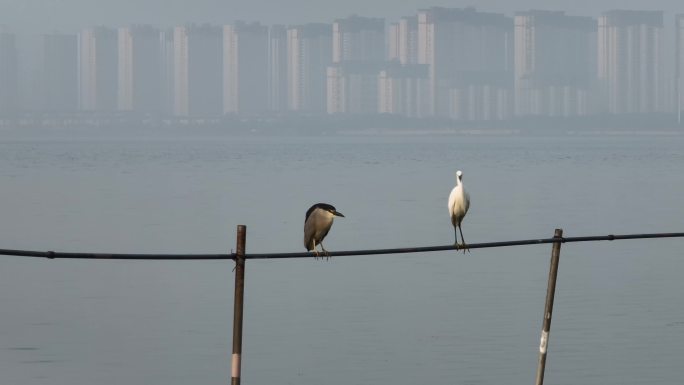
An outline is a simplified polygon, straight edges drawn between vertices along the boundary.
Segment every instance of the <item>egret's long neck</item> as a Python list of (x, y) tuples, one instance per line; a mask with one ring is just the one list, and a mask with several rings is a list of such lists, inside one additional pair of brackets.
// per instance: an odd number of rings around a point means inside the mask
[(458, 186), (462, 185), (462, 182), (460, 178), (458, 177), (456, 177), (456, 186)]

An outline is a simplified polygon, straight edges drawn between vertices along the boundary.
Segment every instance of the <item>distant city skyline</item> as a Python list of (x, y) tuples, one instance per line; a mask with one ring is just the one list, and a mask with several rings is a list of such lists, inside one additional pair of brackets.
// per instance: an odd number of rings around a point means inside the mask
[[(381, 114), (420, 118), (447, 118), (460, 121), (495, 121), (527, 116), (574, 117), (608, 114), (678, 113), (684, 103), (681, 97), (684, 49), (681, 12), (670, 17), (663, 10), (603, 10), (596, 16), (577, 15), (561, 10), (536, 9), (518, 10), (510, 14), (471, 7), (423, 7), (399, 18), (358, 15), (338, 16), (326, 23), (285, 24), (237, 21), (219, 24), (208, 22), (164, 26), (151, 22), (122, 25), (82, 26), (77, 33), (41, 33), (39, 48), (30, 48), (20, 33), (6, 26), (0, 28), (0, 95), (2, 116), (26, 112), (126, 112), (178, 117), (262, 116), (266, 114), (360, 115)], [(674, 26), (678, 28), (666, 29), (668, 17)], [(75, 88), (77, 93), (75, 109), (72, 96)]]
[(368, 1), (358, 0), (334, 1), (294, 0), (286, 2), (275, 2), (268, 0), (237, 1), (233, 0), (197, 0), (190, 2), (186, 0), (121, 0), (117, 1), (77, 0), (50, 1), (46, 0), (0, 0), (0, 26), (6, 25), (19, 34), (29, 33), (38, 34), (58, 32), (75, 33), (84, 27), (103, 26), (117, 27), (135, 24), (147, 24), (162, 28), (192, 23), (229, 24), (239, 20), (250, 22), (260, 22), (267, 25), (276, 24), (292, 25), (311, 23), (329, 23), (338, 18), (356, 14), (368, 17), (381, 17), (387, 20), (398, 20), (402, 17), (414, 15), (417, 10), (433, 7), (451, 7), (455, 8), (474, 7), (481, 11), (502, 13), (512, 17), (515, 12), (534, 9), (558, 11), (565, 11), (568, 15), (598, 17), (602, 12), (614, 9), (647, 10), (663, 10), (666, 14), (666, 25), (674, 24), (674, 14), (684, 12), (684, 6), (678, 0), (590, 0), (560, 1), (530, 0), (479, 0), (475, 3), (471, 0), (400, 0)]

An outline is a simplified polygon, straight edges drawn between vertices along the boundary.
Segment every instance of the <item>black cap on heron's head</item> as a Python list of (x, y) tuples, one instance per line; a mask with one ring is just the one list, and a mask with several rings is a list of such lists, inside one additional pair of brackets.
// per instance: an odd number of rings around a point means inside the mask
[(313, 205), (307, 210), (305, 220), (308, 218), (315, 209), (319, 209), (327, 211), (336, 216), (343, 217), (344, 217), (344, 215), (336, 210), (335, 207), (329, 204), (325, 203), (317, 203)]

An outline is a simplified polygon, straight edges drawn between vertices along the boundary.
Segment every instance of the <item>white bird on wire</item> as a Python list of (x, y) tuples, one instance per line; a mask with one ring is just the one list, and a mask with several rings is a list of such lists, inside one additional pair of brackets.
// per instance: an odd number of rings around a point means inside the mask
[[(463, 174), (459, 169), (456, 173), (456, 185), (452, 190), (449, 196), (448, 203), (448, 208), (455, 235), (455, 244), (457, 249), (463, 248), (464, 252), (468, 249), (462, 234), (462, 222), (468, 210), (470, 202), (469, 195), (465, 190), (462, 182)], [(461, 235), (462, 244), (458, 245), (458, 231)]]
[(336, 210), (334, 206), (324, 203), (317, 203), (310, 207), (306, 212), (304, 228), (304, 244), (308, 252), (312, 250), (316, 258), (319, 254), (315, 246), (320, 245), (323, 252), (327, 257), (328, 253), (323, 246), (322, 241), (328, 233), (333, 223), (334, 216), (344, 217), (344, 215)]

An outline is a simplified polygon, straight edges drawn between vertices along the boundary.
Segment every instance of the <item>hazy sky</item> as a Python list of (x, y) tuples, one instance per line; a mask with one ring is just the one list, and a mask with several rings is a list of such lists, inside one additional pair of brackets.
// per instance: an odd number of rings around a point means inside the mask
[(267, 24), (280, 23), (289, 24), (318, 21), (325, 22), (354, 13), (366, 16), (378, 16), (392, 20), (404, 15), (415, 14), (416, 9), (434, 6), (445, 6), (454, 7), (475, 6), (478, 10), (503, 12), (510, 15), (516, 10), (541, 9), (565, 10), (570, 14), (596, 16), (602, 11), (610, 9), (652, 9), (665, 11), (668, 23), (675, 13), (684, 12), (684, 3), (680, 0), (575, 0), (571, 1), (541, 0), (336, 0), (180, 0), (0, 0), (0, 25), (5, 24), (17, 32), (35, 31), (39, 33), (54, 31), (72, 32), (89, 25), (104, 25), (117, 26), (132, 23), (147, 23), (163, 27), (191, 22), (227, 23), (236, 20), (261, 21)]

